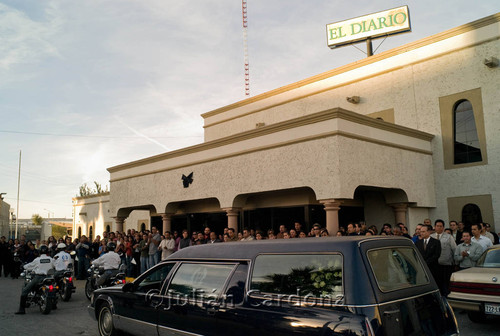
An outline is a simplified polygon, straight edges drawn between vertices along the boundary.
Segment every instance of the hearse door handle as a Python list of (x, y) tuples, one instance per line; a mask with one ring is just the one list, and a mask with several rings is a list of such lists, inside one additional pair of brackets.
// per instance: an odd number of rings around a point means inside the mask
[(390, 315), (398, 313), (400, 313), (400, 310), (398, 309), (394, 310), (388, 311), (384, 311), (384, 315)]
[(210, 306), (206, 307), (207, 314), (210, 315), (214, 315), (219, 311), (220, 307), (220, 305), (216, 304), (211, 304)]
[(399, 317), (398, 317), (400, 313), (400, 310), (398, 309), (395, 310), (387, 311), (384, 312), (384, 316), (390, 316), (392, 315), (396, 317), (395, 320), (397, 322), (399, 322)]

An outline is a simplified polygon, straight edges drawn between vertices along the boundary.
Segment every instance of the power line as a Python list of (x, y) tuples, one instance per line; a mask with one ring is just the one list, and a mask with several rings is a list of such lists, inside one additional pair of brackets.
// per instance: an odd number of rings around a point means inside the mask
[[(54, 133), (32, 132), (20, 131), (0, 130), (0, 133), (20, 134), (31, 135), (51, 136), (66, 137), (73, 137), (90, 138), (113, 139), (139, 139), (144, 138), (139, 136), (108, 136), (94, 135), (72, 134), (60, 134)], [(150, 136), (150, 138), (167, 139), (191, 138), (199, 138), (204, 136), (202, 135), (185, 135), (181, 136), (162, 136), (158, 137)]]
[[(67, 206), (71, 206), (72, 205), (71, 203), (67, 204), (58, 203), (33, 200), (19, 199), (20, 201), (32, 203), (50, 204), (51, 205)], [(15, 198), (5, 197), (5, 199), (16, 200), (18, 200)]]

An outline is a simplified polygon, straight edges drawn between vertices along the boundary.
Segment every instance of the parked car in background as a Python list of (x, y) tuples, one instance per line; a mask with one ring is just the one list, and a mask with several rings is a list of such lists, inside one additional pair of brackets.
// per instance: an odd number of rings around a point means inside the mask
[(488, 315), (500, 315), (500, 246), (496, 245), (486, 250), (479, 259), (475, 267), (459, 271), (452, 274), (451, 279), (450, 288), (451, 292), (448, 297), (448, 301), (454, 308), (466, 310), (471, 321), (476, 322), (483, 322)]
[(308, 335), (402, 335), (458, 335), (457, 324), (452, 310), (440, 292), (425, 263), (412, 242), (405, 238), (375, 236), (371, 237), (359, 236), (355, 237), (341, 237), (273, 240), (202, 245), (185, 248), (175, 253), (128, 284), (96, 290), (92, 298), (89, 313), (97, 322), (100, 335), (114, 335), (118, 329), (139, 335), (151, 334), (168, 335), (242, 335), (281, 336), (293, 334)]

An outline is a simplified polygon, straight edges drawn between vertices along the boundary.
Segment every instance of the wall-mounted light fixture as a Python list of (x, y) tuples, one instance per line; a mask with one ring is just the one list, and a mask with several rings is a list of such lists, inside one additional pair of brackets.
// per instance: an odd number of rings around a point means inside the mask
[(487, 67), (492, 68), (497, 67), (499, 64), (499, 60), (497, 58), (493, 57), (488, 57), (490, 58), (485, 58), (483, 62)]
[(360, 97), (358, 96), (352, 96), (350, 97), (346, 97), (346, 100), (350, 103), (354, 104), (358, 104), (360, 101)]

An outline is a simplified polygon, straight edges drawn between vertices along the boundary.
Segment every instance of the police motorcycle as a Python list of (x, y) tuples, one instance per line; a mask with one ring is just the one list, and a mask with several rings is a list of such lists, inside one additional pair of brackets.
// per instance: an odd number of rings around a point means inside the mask
[[(125, 276), (126, 278), (126, 264), (120, 264), (118, 269), (114, 271), (112, 275), (108, 278), (104, 284), (100, 286), (98, 284), (101, 277), (105, 276), (105, 272), (104, 267), (100, 267), (95, 265), (91, 265), (87, 272), (89, 275), (86, 282), (85, 289), (85, 295), (90, 301), (94, 291), (100, 288), (109, 287), (126, 283)], [(115, 243), (108, 243), (108, 250), (114, 251), (115, 247)]]
[[(33, 305), (38, 305), (42, 314), (49, 314), (53, 307), (56, 302), (57, 298), (56, 294), (58, 290), (57, 285), (53, 276), (54, 272), (52, 269), (47, 276), (36, 286), (29, 292), (26, 299), (25, 308), (27, 308)], [(20, 276), (25, 278), (24, 285), (25, 287), (35, 277), (35, 273), (32, 271), (23, 271)]]
[[(58, 272), (55, 273), (55, 280), (57, 284), (59, 297), (65, 302), (69, 301), (72, 295), (76, 290), (74, 282), (73, 269), (73, 265), (71, 262), (64, 271)], [(58, 250), (64, 250), (66, 246), (63, 242), (58, 245)], [(73, 250), (70, 255), (76, 254)], [(55, 302), (57, 305), (57, 297)]]
[(59, 278), (57, 280), (58, 293), (61, 299), (65, 302), (69, 301), (71, 299), (72, 293), (75, 293), (76, 289), (76, 288), (74, 284), (74, 278), (72, 268), (70, 264), (70, 268), (68, 270), (64, 271), (64, 274)]

